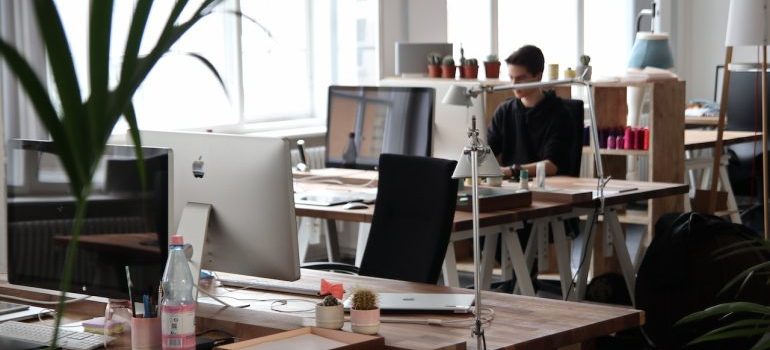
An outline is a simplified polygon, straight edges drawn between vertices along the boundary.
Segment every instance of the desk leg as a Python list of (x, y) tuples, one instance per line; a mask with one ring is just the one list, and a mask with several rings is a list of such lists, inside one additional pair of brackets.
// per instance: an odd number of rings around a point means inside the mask
[(358, 224), (358, 228), (357, 243), (355, 257), (355, 266), (360, 267), (363, 256), (368, 240), (371, 224), (362, 222)]
[(635, 271), (628, 250), (625, 243), (625, 239), (622, 227), (617, 216), (617, 212), (613, 209), (609, 209), (605, 215), (605, 222), (609, 228), (612, 235), (616, 254), (622, 270), (632, 303), (635, 307)]
[(482, 255), (482, 269), (481, 282), (483, 290), (489, 290), (491, 287), (491, 278), (495, 260), (495, 256), (497, 248), (497, 244), (499, 233), (485, 234), (485, 240)]
[(544, 219), (535, 220), (540, 228), (538, 235), (537, 241), (538, 272), (542, 272), (549, 269), (549, 252), (548, 248), (549, 236), (549, 221)]
[(560, 281), (562, 292), (562, 296), (566, 298), (568, 296), (571, 285), (572, 277), (570, 265), (570, 255), (563, 220), (551, 220), (551, 228), (553, 233), (557, 259), (558, 268), (560, 276)]
[(326, 240), (327, 258), (329, 262), (334, 262), (340, 260), (339, 251), (339, 245), (338, 234), (335, 220), (327, 219), (326, 221), (327, 225)]
[(735, 198), (729, 178), (727, 167), (729, 159), (727, 156), (723, 156), (721, 160), (719, 172), (719, 177), (722, 189), (727, 192), (727, 208), (730, 212), (730, 218), (733, 223), (742, 224), (742, 220), (740, 216)]
[[(535, 296), (534, 287), (531, 281), (527, 262), (521, 246), (518, 234), (513, 226), (507, 228), (509, 229), (503, 231), (503, 242), (510, 256), (512, 265), (516, 278), (517, 284), (521, 290), (521, 294), (529, 296)], [(532, 241), (532, 237), (530, 237), (530, 241)]]
[(443, 281), (445, 286), (455, 287), (459, 287), (459, 278), (457, 270), (455, 250), (454, 249), (454, 242), (450, 241), (448, 245), (447, 251), (442, 265)]

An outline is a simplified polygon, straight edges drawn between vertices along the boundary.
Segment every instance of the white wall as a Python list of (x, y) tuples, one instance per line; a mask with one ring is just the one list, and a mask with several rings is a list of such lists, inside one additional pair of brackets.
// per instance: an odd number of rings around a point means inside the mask
[(391, 77), (395, 75), (395, 42), (447, 42), (447, 9), (445, 0), (380, 0), (380, 78)]
[[(678, 50), (677, 70), (680, 76), (687, 81), (687, 99), (698, 98), (713, 98), (715, 66), (725, 63), (725, 38), (729, 0), (678, 0), (678, 24), (683, 29), (679, 40), (683, 44), (682, 50)], [(733, 62), (757, 62), (757, 48), (737, 47), (733, 51)]]

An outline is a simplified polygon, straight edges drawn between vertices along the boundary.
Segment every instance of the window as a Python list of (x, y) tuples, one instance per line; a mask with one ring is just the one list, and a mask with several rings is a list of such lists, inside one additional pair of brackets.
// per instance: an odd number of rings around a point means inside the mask
[[(578, 51), (576, 30), (578, 21), (577, 14), (577, 2), (561, 0), (541, 0), (537, 1), (519, 0), (498, 0), (498, 20), (499, 54), (502, 62), (511, 53), (520, 47), (529, 44), (537, 46), (543, 51), (546, 66), (552, 63), (559, 64), (559, 68), (573, 66), (577, 60)], [(500, 73), (504, 76), (508, 75)]]
[[(457, 46), (462, 42), (467, 57), (482, 57), (491, 52), (492, 45), (497, 44), (494, 48), (502, 61), (511, 53), (521, 46), (529, 44), (537, 46), (544, 52), (546, 64), (558, 63), (560, 71), (577, 65), (579, 56), (585, 53), (591, 57), (594, 77), (623, 75), (633, 39), (634, 17), (633, 11), (634, 1), (630, 0), (488, 0), (484, 1), (458, 0), (447, 0), (448, 40)], [(455, 58), (459, 57), (459, 50), (455, 51)], [(507, 74), (503, 73), (500, 78), (505, 78)]]
[[(135, 95), (134, 102), (140, 127), (146, 129), (168, 130), (175, 129), (198, 129), (224, 126), (237, 128), (249, 123), (309, 118), (322, 125), (326, 112), (326, 94), (328, 84), (364, 84), (377, 82), (377, 0), (330, 0), (326, 1), (288, 0), (277, 2), (227, 0), (218, 8), (218, 12), (206, 17), (184, 36), (158, 64)], [(87, 62), (88, 0), (56, 0), (73, 50), (79, 79), (88, 82)], [(133, 7), (133, 1), (118, 1), (115, 5), (111, 59), (113, 84), (117, 82), (126, 36)], [(157, 0), (151, 12), (141, 53), (146, 53), (158, 35), (174, 2)], [(227, 95), (210, 71), (188, 52), (205, 56), (217, 69), (225, 82)], [(238, 9), (258, 23), (228, 13)], [(128, 126), (122, 121), (116, 126), (115, 133), (123, 133)]]

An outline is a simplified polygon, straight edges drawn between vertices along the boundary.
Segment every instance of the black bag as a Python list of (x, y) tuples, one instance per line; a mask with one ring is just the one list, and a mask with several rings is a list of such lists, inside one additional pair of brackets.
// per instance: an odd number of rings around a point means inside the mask
[[(736, 301), (749, 301), (766, 305), (770, 302), (770, 289), (766, 283), (767, 276), (753, 278), (739, 291), (740, 283), (722, 294), (718, 293), (728, 282), (747, 268), (769, 260), (764, 252), (753, 251), (721, 258), (726, 252), (716, 252), (721, 248), (734, 244), (759, 239), (758, 234), (746, 226), (731, 223), (714, 216), (694, 213), (664, 215), (655, 225), (655, 235), (645, 255), (637, 274), (636, 291), (637, 307), (645, 311), (646, 315), (645, 331), (656, 346), (666, 349), (679, 349), (698, 336), (735, 320), (735, 318), (719, 320), (715, 319), (679, 326), (673, 325), (684, 316), (717, 304)], [(711, 348), (732, 349), (749, 349), (756, 339), (743, 342), (716, 342), (688, 348), (699, 349)]]

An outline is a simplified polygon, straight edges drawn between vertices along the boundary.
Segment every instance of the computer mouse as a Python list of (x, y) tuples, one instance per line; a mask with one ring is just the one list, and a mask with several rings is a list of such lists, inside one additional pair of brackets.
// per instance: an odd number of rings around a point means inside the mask
[(360, 202), (349, 202), (344, 205), (343, 204), (343, 208), (347, 210), (366, 209), (368, 208), (368, 205), (365, 204)]

